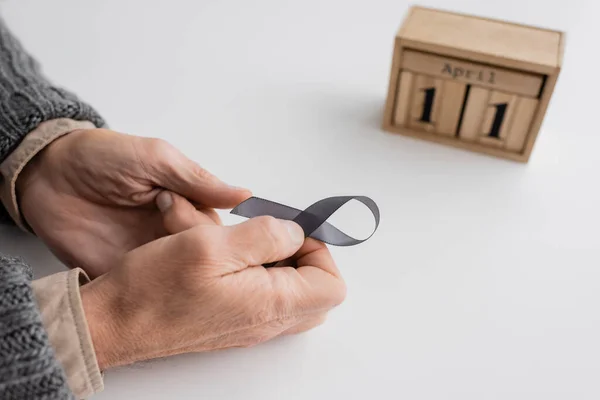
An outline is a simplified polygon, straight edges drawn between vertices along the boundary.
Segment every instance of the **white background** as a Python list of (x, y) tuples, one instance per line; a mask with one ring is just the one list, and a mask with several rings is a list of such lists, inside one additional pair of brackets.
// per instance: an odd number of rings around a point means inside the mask
[[(420, 4), (566, 30), (568, 34), (564, 68), (530, 163), (523, 165), (386, 133), (379, 128), (386, 95), (394, 36), (410, 3), (400, 0), (125, 1), (2, 1), (0, 5), (3, 16), (54, 81), (71, 89), (100, 110), (114, 130), (165, 138), (224, 180), (253, 189), (254, 194), (301, 208), (323, 197), (342, 194), (368, 195), (377, 201), (383, 214), (380, 229), (370, 241), (351, 248), (331, 248), (348, 284), (348, 299), (316, 330), (249, 349), (180, 356), (107, 372), (106, 390), (95, 399), (425, 399), (479, 400), (484, 399), (600, 399), (600, 212), (597, 66), (600, 5), (593, 0), (549, 1), (520, 0), (488, 1), (472, 0), (424, 1)], [(40, 276), (63, 269), (39, 242), (10, 228), (1, 228), (0, 252), (25, 255)], [(334, 220), (342, 228), (369, 234), (369, 213), (355, 208)], [(226, 224), (240, 221), (225, 215)]]

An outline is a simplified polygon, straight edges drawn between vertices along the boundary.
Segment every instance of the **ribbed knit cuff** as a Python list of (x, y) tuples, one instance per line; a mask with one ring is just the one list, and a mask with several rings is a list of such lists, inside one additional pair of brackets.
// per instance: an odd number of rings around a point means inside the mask
[(97, 127), (103, 127), (105, 123), (101, 116), (89, 105), (70, 92), (53, 84), (44, 76), (38, 63), (25, 49), (20, 42), (12, 33), (4, 21), (0, 19), (0, 163), (4, 160), (18, 145), (24, 137), (39, 126), (43, 122), (59, 118), (67, 118), (79, 121), (90, 121)]
[(35, 399), (40, 398), (61, 400), (65, 399), (74, 400), (74, 396), (69, 389), (64, 371), (56, 358), (35, 302), (31, 286), (32, 272), (29, 266), (20, 259), (0, 256), (0, 399)]
[[(44, 122), (62, 118), (78, 121), (89, 121), (97, 128), (106, 127), (106, 123), (98, 112), (71, 92), (52, 83), (43, 73), (39, 64), (26, 50), (21, 43), (11, 32), (4, 20), (0, 16), (0, 164), (4, 161), (19, 145), (26, 136)], [(0, 204), (0, 224), (12, 222), (6, 209)], [(0, 175), (0, 185), (3, 179)]]
[(79, 121), (89, 121), (98, 127), (103, 127), (105, 123), (101, 116), (88, 104), (82, 101), (72, 93), (51, 83), (43, 74), (36, 60), (28, 54), (17, 38), (13, 36), (4, 22), (0, 19), (0, 163), (4, 160), (19, 144), (24, 137), (39, 126), (43, 122), (59, 118), (67, 118)]

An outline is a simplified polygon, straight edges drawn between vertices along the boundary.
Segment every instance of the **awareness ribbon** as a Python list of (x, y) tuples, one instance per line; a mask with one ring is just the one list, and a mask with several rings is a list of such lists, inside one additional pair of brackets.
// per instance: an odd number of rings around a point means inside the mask
[[(295, 222), (302, 227), (305, 237), (310, 237), (331, 245), (340, 246), (351, 246), (359, 244), (369, 239), (375, 232), (379, 226), (380, 214), (377, 204), (370, 198), (363, 196), (335, 196), (320, 200), (310, 206), (303, 211), (278, 203), (256, 197), (252, 197), (237, 205), (230, 213), (248, 218), (260, 216), (271, 216), (279, 219), (290, 220)], [(356, 239), (346, 234), (327, 222), (327, 219), (350, 200), (356, 200), (364, 204), (371, 212), (375, 219), (375, 227), (372, 233), (365, 239)], [(274, 262), (265, 266), (274, 266)]]

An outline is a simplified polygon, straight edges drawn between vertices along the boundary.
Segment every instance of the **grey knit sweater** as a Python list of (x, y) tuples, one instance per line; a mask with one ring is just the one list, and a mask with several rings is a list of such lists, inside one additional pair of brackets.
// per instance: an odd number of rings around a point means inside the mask
[[(57, 361), (42, 323), (41, 316), (34, 300), (31, 284), (32, 271), (21, 259), (0, 255), (0, 400), (21, 399), (72, 399), (73, 395), (67, 386), (64, 372)], [(104, 122), (98, 113), (71, 93), (54, 85), (42, 75), (39, 65), (25, 50), (0, 17), (0, 164), (16, 148), (24, 137), (42, 122), (58, 118), (92, 121), (96, 126), (103, 126)], [(10, 218), (0, 203), (0, 223), (10, 223)]]

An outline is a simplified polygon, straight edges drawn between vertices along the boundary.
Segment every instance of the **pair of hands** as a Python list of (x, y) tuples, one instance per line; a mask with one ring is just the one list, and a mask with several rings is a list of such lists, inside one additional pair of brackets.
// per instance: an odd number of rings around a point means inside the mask
[[(302, 332), (322, 323), (328, 311), (342, 302), (345, 296), (345, 285), (326, 246), (311, 239), (304, 240), (302, 229), (292, 222), (267, 217), (255, 218), (231, 227), (223, 227), (214, 208), (230, 208), (249, 197), (249, 191), (228, 186), (201, 168), (164, 141), (137, 137), (101, 129), (75, 131), (51, 144), (31, 162), (19, 178), (17, 189), (22, 213), (31, 228), (66, 265), (81, 267), (95, 279), (81, 288), (82, 298), (100, 369), (173, 354), (255, 345), (282, 334)], [(277, 260), (286, 260), (281, 267), (266, 269), (260, 265)]]

